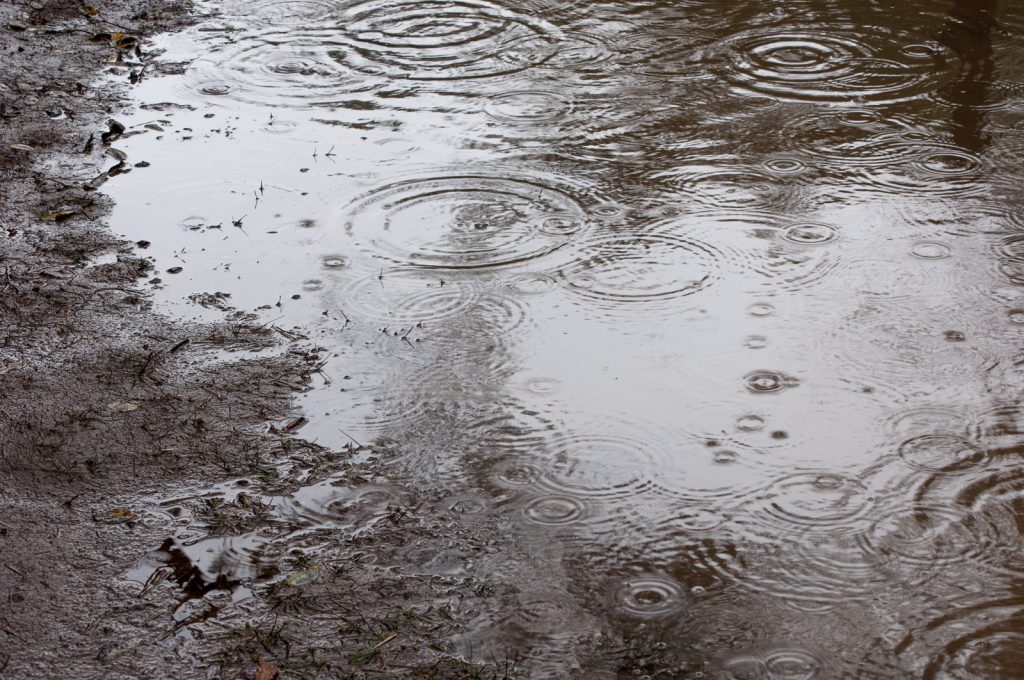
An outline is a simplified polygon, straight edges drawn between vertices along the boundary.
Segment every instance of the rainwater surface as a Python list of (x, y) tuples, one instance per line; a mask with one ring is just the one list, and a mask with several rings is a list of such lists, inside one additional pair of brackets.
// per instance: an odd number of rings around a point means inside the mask
[[(530, 677), (567, 677), (580, 641), (605, 630), (654, 631), (668, 646), (684, 639), (714, 678), (1021, 678), (1024, 674), (1024, 481), (1021, 402), (1024, 316), (1024, 5), (998, 0), (714, 2), (527, 0), (228, 0), (201, 4), (199, 25), (156, 41), (164, 52), (135, 89), (139, 106), (119, 147), (141, 166), (104, 186), (117, 200), (112, 227), (132, 240), (147, 240), (157, 265), (156, 302), (178, 317), (222, 318), (226, 304), (311, 340), (328, 360), (301, 399), (305, 436), (331, 446), (388, 441), (402, 454), (384, 461), (418, 485), (450, 492), (452, 513), (500, 517), (499, 555), (531, 557), (505, 574), (520, 595), (475, 632), (475, 645), (522, 648)], [(327, 478), (268, 500), (290, 527), (277, 541), (339, 523), (371, 522), (406, 492), (398, 485), (345, 486)], [(250, 583), (277, 577), (256, 533), (180, 542), (210, 569)], [(431, 556), (416, 562), (433, 574), (472, 569), (463, 555)]]

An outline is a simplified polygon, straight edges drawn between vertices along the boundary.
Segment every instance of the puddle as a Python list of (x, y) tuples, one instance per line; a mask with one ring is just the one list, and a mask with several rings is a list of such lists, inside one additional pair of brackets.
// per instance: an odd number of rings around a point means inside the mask
[[(291, 615), (329, 621), (341, 561), (449, 584), (495, 572), (520, 595), (468, 611), (453, 649), (522, 647), (524, 673), (559, 678), (586, 667), (660, 677), (773, 678), (880, 677), (1018, 677), (1024, 606), (1019, 590), (1023, 485), (1014, 467), (1019, 448), (1021, 283), (1019, 164), (1005, 160), (1023, 141), (1021, 125), (993, 125), (994, 116), (1019, 118), (1021, 8), (993, 2), (886, 8), (815, 0), (799, 7), (734, 7), (708, 2), (584, 5), (537, 0), (514, 6), (486, 0), (228, 3), (207, 24), (157, 41), (184, 74), (145, 79), (135, 90), (140, 107), (118, 148), (144, 166), (105, 184), (118, 203), (111, 226), (132, 241), (147, 241), (161, 278), (154, 300), (173, 315), (218, 317), (229, 304), (317, 344), (301, 435), (345, 451), (338, 459), (269, 470), (240, 503), (238, 492), (195, 502), (146, 564), (201, 596), (213, 589), (292, 588)], [(613, 663), (595, 651), (598, 632), (622, 642)], [(415, 541), (395, 537), (408, 517), (424, 532)], [(308, 582), (324, 589), (320, 602), (299, 592)]]

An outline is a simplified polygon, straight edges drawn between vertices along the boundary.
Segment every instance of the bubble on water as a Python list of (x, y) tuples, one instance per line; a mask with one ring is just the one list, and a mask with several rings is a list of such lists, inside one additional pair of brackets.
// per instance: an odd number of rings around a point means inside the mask
[(736, 424), (737, 429), (746, 432), (753, 432), (761, 430), (765, 424), (764, 417), (754, 414), (744, 415), (737, 419)]
[(785, 227), (780, 233), (781, 238), (792, 243), (814, 245), (824, 244), (837, 240), (839, 236), (839, 229), (831, 225), (807, 222), (792, 224)]
[(728, 465), (736, 462), (739, 456), (735, 451), (727, 450), (720, 450), (714, 452), (713, 456), (715, 463), (723, 465)]
[(302, 283), (303, 290), (311, 292), (316, 291), (323, 289), (324, 285), (323, 281), (319, 279), (308, 279)]
[(195, 88), (201, 94), (209, 96), (224, 96), (228, 94), (232, 91), (232, 87), (230, 84), (218, 82), (204, 82), (196, 85)]
[(334, 270), (346, 268), (349, 264), (349, 260), (345, 256), (339, 255), (326, 255), (321, 258), (321, 264), (324, 269)]
[(749, 349), (762, 349), (768, 346), (768, 341), (767, 337), (760, 335), (750, 335), (745, 338), (743, 345)]
[(747, 374), (744, 378), (748, 390), (757, 393), (769, 393), (782, 391), (784, 389), (798, 385), (799, 381), (795, 378), (779, 372), (767, 370), (759, 370)]

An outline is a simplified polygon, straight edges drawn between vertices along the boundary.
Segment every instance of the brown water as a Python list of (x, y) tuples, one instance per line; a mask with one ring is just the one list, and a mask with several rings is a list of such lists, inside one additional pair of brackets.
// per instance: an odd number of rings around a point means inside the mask
[[(310, 335), (331, 359), (303, 401), (307, 436), (334, 446), (382, 439), (398, 443), (402, 455), (382, 461), (415, 485), (450, 495), (452, 514), (489, 517), (503, 529), (488, 561), (426, 549), (414, 559), (426, 573), (500, 572), (520, 594), (475, 631), (475, 644), (527, 649), (530, 677), (567, 677), (582, 641), (612, 629), (685, 642), (714, 678), (1024, 678), (1024, 467), (1020, 464), (1023, 300), (1024, 5), (996, 1), (610, 2), (463, 0), (238, 0), (202, 6), (209, 16), (194, 30), (162, 39), (161, 67), (137, 88), (141, 109), (120, 149), (150, 164), (112, 182), (115, 230), (152, 242), (162, 279), (156, 298), (176, 314), (219, 314), (182, 301), (194, 293), (228, 292), (231, 304)], [(180, 544), (211, 573), (258, 584), (280, 576), (263, 547), (308, 539), (317, 527), (371, 527), (407, 490), (391, 483), (350, 488), (326, 478), (266, 500), (289, 530), (206, 537), (184, 528)]]

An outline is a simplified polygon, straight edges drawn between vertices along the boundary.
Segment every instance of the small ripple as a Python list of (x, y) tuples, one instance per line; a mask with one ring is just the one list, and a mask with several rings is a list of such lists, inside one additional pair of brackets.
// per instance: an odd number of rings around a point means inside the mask
[(914, 244), (910, 251), (912, 255), (918, 258), (928, 260), (944, 259), (952, 256), (952, 249), (947, 245), (943, 243), (927, 241), (923, 241)]
[(346, 211), (345, 228), (355, 239), (356, 246), (372, 256), (411, 266), (438, 269), (486, 269), (534, 261), (557, 250), (588, 225), (586, 213), (576, 200), (562, 191), (538, 182), (481, 176), (448, 176), (408, 180), (381, 187), (356, 200)]
[(484, 106), (485, 113), (498, 120), (515, 123), (531, 123), (558, 121), (572, 113), (573, 107), (570, 100), (554, 93), (539, 91), (520, 91), (505, 93), (491, 97)]
[(614, 587), (612, 602), (614, 608), (630, 617), (641, 619), (659, 619), (682, 615), (689, 603), (684, 588), (676, 581), (664, 576), (652, 574), (632, 577)]
[(788, 225), (781, 230), (780, 237), (788, 242), (805, 245), (815, 245), (828, 243), (839, 239), (839, 229), (831, 225), (807, 222)]
[(747, 307), (747, 310), (750, 315), (757, 317), (765, 317), (774, 315), (776, 311), (774, 306), (768, 303), (755, 303)]
[(809, 167), (805, 162), (797, 158), (789, 157), (779, 157), (766, 160), (762, 163), (762, 167), (766, 170), (772, 173), (782, 175), (789, 175), (800, 174), (808, 171)]
[(821, 677), (822, 664), (817, 658), (808, 652), (797, 649), (780, 649), (760, 652), (741, 652), (716, 661), (712, 665), (721, 671), (721, 677), (730, 680), (752, 680), (756, 679), (773, 680), (810, 680)]
[(348, 485), (331, 481), (325, 481), (301, 488), (281, 501), (276, 509), (292, 526), (309, 527), (319, 527), (335, 525), (364, 528), (389, 515), (391, 505), (401, 505), (407, 496), (397, 487), (379, 484)]
[(587, 514), (586, 506), (580, 499), (569, 496), (556, 496), (544, 496), (532, 499), (525, 504), (522, 511), (527, 521), (546, 526), (558, 526), (570, 524), (581, 521)]
[(907, 465), (920, 470), (945, 473), (960, 472), (984, 464), (987, 459), (986, 453), (964, 438), (949, 434), (927, 434), (916, 436), (905, 441), (898, 447), (899, 456)]

